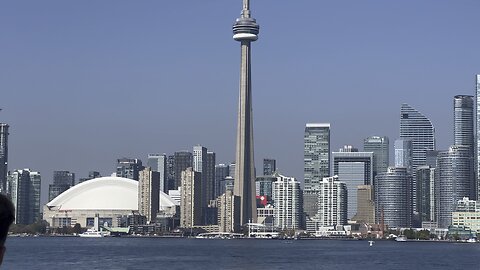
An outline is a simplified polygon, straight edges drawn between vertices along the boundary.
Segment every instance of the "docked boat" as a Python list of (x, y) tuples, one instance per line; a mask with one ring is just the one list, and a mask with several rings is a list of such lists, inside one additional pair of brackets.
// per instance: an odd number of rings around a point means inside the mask
[(399, 235), (401, 236), (397, 236), (395, 239), (395, 241), (400, 242), (405, 242), (407, 241), (407, 237), (404, 235)]
[(81, 237), (86, 237), (95, 238), (109, 236), (109, 232), (99, 231), (96, 230), (92, 228), (90, 229), (89, 229), (85, 232), (81, 234), (78, 235)]

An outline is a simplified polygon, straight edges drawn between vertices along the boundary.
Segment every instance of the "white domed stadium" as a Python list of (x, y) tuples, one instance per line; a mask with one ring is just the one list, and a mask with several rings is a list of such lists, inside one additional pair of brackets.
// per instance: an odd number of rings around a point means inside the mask
[[(115, 177), (103, 177), (89, 180), (74, 186), (61, 194), (44, 206), (43, 217), (53, 227), (74, 226), (77, 222), (83, 227), (93, 226), (95, 216), (98, 215), (101, 224), (107, 223), (111, 227), (116, 227), (120, 226), (122, 218), (138, 211), (138, 181), (125, 178)], [(160, 191), (160, 209), (165, 211), (176, 207), (178, 203), (166, 194)]]

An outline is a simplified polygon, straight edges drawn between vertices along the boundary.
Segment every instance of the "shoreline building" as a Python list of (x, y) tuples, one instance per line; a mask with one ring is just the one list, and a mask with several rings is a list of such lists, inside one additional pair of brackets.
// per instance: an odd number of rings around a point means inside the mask
[[(43, 208), (43, 219), (49, 223), (51, 228), (72, 227), (78, 222), (82, 228), (94, 226), (94, 220), (97, 215), (100, 224), (107, 223), (109, 227), (114, 227), (129, 226), (123, 221), (133, 214), (138, 217), (138, 196), (139, 182), (131, 179), (114, 177), (102, 177), (89, 180), (76, 185), (58, 196), (48, 203)], [(159, 204), (164, 212), (175, 212), (179, 204), (165, 193), (160, 192)]]
[(416, 176), (417, 190), (416, 203), (417, 209), (419, 216), (420, 222), (431, 221), (436, 221), (435, 213), (436, 205), (435, 182), (435, 168), (425, 165), (417, 168)]
[(372, 185), (359, 185), (357, 188), (357, 213), (352, 220), (369, 224), (375, 224), (375, 210), (374, 195)]
[(330, 123), (307, 123), (305, 127), (304, 136), (304, 180), (303, 203), (303, 208), (305, 215), (306, 228), (314, 226), (315, 221), (314, 220), (318, 212), (318, 193), (321, 187), (322, 178), (330, 176)]
[(336, 176), (346, 185), (348, 193), (348, 210), (347, 218), (350, 219), (354, 217), (357, 213), (357, 187), (361, 185), (371, 185), (373, 182), (373, 160), (374, 152), (358, 152), (358, 149), (354, 148), (351, 146), (345, 146), (337, 152), (332, 152), (333, 168), (332, 175)]
[(302, 194), (299, 181), (292, 177), (286, 177), (277, 173), (276, 181), (273, 184), (274, 215), (274, 222), (275, 226), (281, 229), (287, 229), (296, 230), (301, 228), (302, 218)]
[(412, 224), (412, 218), (413, 214), (412, 207), (412, 180), (405, 167), (389, 167), (387, 172), (378, 174), (376, 180), (375, 187), (375, 211), (376, 223), (380, 225), (383, 216), (383, 222), (391, 228), (410, 228)]
[(217, 223), (219, 227), (219, 232), (235, 232), (239, 230), (236, 226), (235, 220), (238, 220), (239, 208), (238, 210), (239, 204), (239, 197), (234, 195), (232, 190), (227, 190), (224, 194), (220, 195), (217, 199), (218, 215), (218, 219)]
[(35, 172), (28, 169), (21, 170), (16, 170), (8, 176), (8, 193), (15, 209), (15, 224), (21, 224), (26, 225), (34, 223), (40, 219), (40, 205), (41, 183), (41, 176), (39, 172)]
[(447, 151), (442, 151), (438, 153), (437, 161), (435, 190), (438, 195), (437, 202), (437, 219), (439, 228), (447, 228), (451, 223), (451, 216), (457, 202), (464, 197), (469, 197), (471, 194), (471, 179), (473, 170), (471, 170), (472, 160), (470, 149), (468, 146), (458, 145), (451, 145)]
[(475, 91), (475, 107), (476, 111), (475, 118), (476, 116), (475, 135), (476, 140), (475, 153), (475, 172), (476, 170), (475, 176), (477, 181), (476, 186), (477, 191), (476, 198), (480, 200), (480, 74), (476, 74)]
[(153, 171), (151, 167), (147, 167), (139, 173), (138, 190), (138, 208), (140, 215), (144, 215), (148, 222), (156, 223), (157, 214), (159, 211), (160, 185), (160, 173), (157, 171)]
[(389, 138), (385, 136), (371, 136), (364, 139), (364, 152), (373, 152), (373, 180), (377, 174), (380, 173), (386, 172), (389, 165)]
[(327, 227), (347, 224), (348, 202), (348, 193), (346, 183), (339, 181), (339, 177), (335, 176), (331, 177), (323, 178), (318, 195), (318, 227)]
[(7, 184), (8, 164), (8, 141), (9, 129), (9, 125), (4, 123), (0, 123), (0, 193), (6, 193)]
[(255, 19), (251, 17), (249, 0), (243, 0), (243, 6), (240, 18), (236, 19), (233, 28), (233, 40), (241, 42), (241, 57), (240, 74), (239, 99), (236, 150), (236, 161), (234, 181), (234, 195), (240, 196), (240, 210), (238, 225), (242, 226), (248, 222), (257, 222), (257, 216), (255, 190), (255, 176), (254, 153), (253, 128), (252, 96), (251, 75), (251, 42), (258, 40), (259, 27)]
[(190, 167), (181, 173), (182, 183), (181, 182), (180, 222), (180, 226), (183, 228), (191, 228), (195, 226), (202, 225), (202, 213), (203, 209), (202, 204), (202, 199), (201, 195), (202, 191), (202, 185), (201, 173), (194, 171), (192, 167)]
[(477, 236), (480, 234), (480, 201), (471, 200), (465, 197), (463, 199), (458, 201), (456, 205), (455, 210), (452, 214), (452, 225), (456, 227), (467, 227), (476, 232)]
[(469, 198), (473, 200), (477, 199), (477, 191), (475, 178), (474, 159), (474, 105), (473, 96), (465, 95), (456, 95), (453, 100), (454, 106), (454, 145), (463, 145), (468, 147), (470, 151), (471, 159), (470, 171), (469, 176), (471, 177), (470, 182), (470, 193)]

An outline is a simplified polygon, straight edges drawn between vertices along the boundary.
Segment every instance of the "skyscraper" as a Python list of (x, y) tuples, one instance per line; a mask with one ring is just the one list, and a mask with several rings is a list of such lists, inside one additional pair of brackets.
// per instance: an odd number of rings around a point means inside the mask
[(276, 170), (276, 160), (274, 159), (270, 159), (266, 158), (264, 159), (263, 160), (263, 174), (264, 176), (273, 175)]
[(417, 188), (416, 193), (416, 205), (419, 216), (420, 221), (435, 221), (435, 205), (436, 207), (435, 198), (435, 168), (425, 165), (417, 168), (416, 177)]
[(241, 42), (241, 57), (238, 118), (237, 135), (236, 164), (234, 194), (240, 197), (240, 205), (239, 226), (251, 221), (256, 223), (255, 175), (254, 168), (253, 120), (252, 111), (251, 76), (251, 52), (250, 50), (251, 42), (257, 40), (259, 31), (259, 27), (255, 19), (251, 18), (250, 13), (249, 0), (243, 0), (243, 7), (241, 17), (237, 19), (233, 26), (233, 39), (237, 41)]
[(437, 162), (437, 166), (436, 170), (437, 174), (435, 186), (437, 197), (437, 216), (438, 226), (441, 228), (446, 228), (451, 224), (452, 212), (454, 211), (455, 203), (464, 197), (468, 197), (471, 195), (472, 187), (472, 172), (471, 168), (472, 160), (470, 149), (468, 146), (458, 145), (453, 145), (446, 151), (439, 152)]
[(375, 206), (373, 192), (372, 185), (359, 185), (357, 188), (357, 212), (353, 220), (364, 222), (368, 224), (375, 224)]
[(215, 153), (211, 151), (207, 151), (206, 164), (206, 173), (205, 171), (206, 177), (206, 196), (207, 202), (208, 202), (217, 198), (215, 195), (215, 187), (216, 189), (215, 180), (215, 174), (216, 172), (215, 167), (216, 159), (216, 155)]
[(148, 156), (147, 163), (147, 167), (151, 167), (152, 171), (159, 172), (159, 186), (161, 191), (164, 192), (168, 192), (167, 168), (167, 158), (166, 154), (149, 154)]
[(305, 128), (304, 139), (304, 177), (303, 208), (306, 218), (307, 227), (310, 227), (309, 222), (318, 212), (318, 192), (323, 178), (329, 176), (330, 172), (330, 123), (307, 123)]
[(121, 158), (117, 159), (116, 176), (136, 180), (138, 181), (139, 177), (139, 172), (144, 169), (141, 159)]
[(8, 145), (9, 125), (2, 123), (0, 123), (0, 193), (6, 193), (7, 174), (8, 170)]
[(40, 214), (40, 203), (41, 181), (41, 175), (37, 172), (33, 172), (28, 169), (24, 169), (22, 170), (16, 170), (8, 176), (8, 192), (10, 195), (11, 200), (15, 208), (15, 224), (31, 224), (39, 220)]
[(395, 156), (395, 167), (403, 167), (407, 168), (407, 172), (412, 175), (413, 175), (412, 159), (413, 153), (413, 147), (412, 140), (407, 138), (408, 139), (399, 139), (395, 140), (394, 146)]
[(225, 164), (217, 164), (219, 165), (215, 165), (215, 198), (216, 198), (224, 193), (224, 192), (221, 191), (224, 190), (224, 186), (222, 190), (221, 184), (222, 185), (223, 184), (225, 177), (229, 176), (229, 166)]
[(469, 197), (471, 199), (476, 199), (477, 195), (477, 191), (474, 170), (474, 114), (473, 97), (465, 95), (458, 95), (454, 97), (454, 145), (462, 145), (467, 146), (470, 150), (471, 160), (472, 164), (470, 168), (472, 172), (469, 174), (471, 178), (471, 191)]
[(382, 216), (386, 226), (400, 228), (409, 228), (412, 224), (412, 184), (411, 176), (407, 172), (407, 168), (403, 167), (389, 167), (387, 172), (378, 174), (376, 178), (376, 182), (374, 187), (375, 191), (375, 212), (376, 222), (380, 223)]
[(477, 198), (480, 198), (480, 74), (477, 74), (476, 77), (475, 104), (476, 112), (475, 116), (476, 118), (476, 123), (475, 127), (476, 127), (475, 133), (476, 137), (475, 162), (476, 180)]
[(218, 197), (217, 201), (218, 213), (218, 221), (217, 221), (219, 228), (219, 232), (233, 232), (238, 231), (239, 228), (236, 228), (235, 220), (239, 218), (234, 216), (239, 214), (238, 207), (239, 201), (239, 197), (234, 195), (233, 196), (233, 191), (229, 190), (224, 193)]
[(53, 200), (55, 198), (62, 193), (67, 190), (75, 184), (75, 174), (68, 171), (54, 171), (53, 174), (53, 184), (49, 184), (49, 201)]
[(358, 149), (345, 147), (338, 152), (332, 152), (333, 168), (332, 175), (338, 176), (339, 180), (345, 183), (348, 191), (348, 213), (347, 218), (350, 219), (357, 213), (357, 187), (361, 185), (371, 185), (373, 180), (373, 152), (358, 152)]
[(339, 180), (337, 176), (323, 178), (320, 184), (320, 189), (318, 195), (318, 215), (319, 226), (323, 226), (346, 225), (347, 223), (348, 201), (347, 192), (347, 187), (345, 183)]
[(286, 177), (282, 175), (277, 175), (277, 179), (273, 184), (273, 199), (275, 203), (274, 215), (275, 219), (274, 223), (276, 227), (283, 229), (300, 229), (302, 218), (302, 193), (300, 187), (300, 183), (291, 177)]
[(324, 177), (328, 177), (330, 172), (330, 123), (307, 123), (305, 128), (304, 141), (304, 174), (305, 190), (318, 190), (321, 182)]
[(179, 189), (177, 188), (181, 186), (181, 179), (182, 171), (183, 171), (190, 167), (193, 167), (193, 154), (187, 151), (180, 151), (174, 153), (174, 166), (175, 183), (173, 189)]
[(364, 140), (364, 152), (373, 152), (373, 178), (378, 174), (376, 173), (386, 172), (389, 165), (389, 138), (385, 136), (370, 136)]
[(190, 167), (185, 170), (181, 172), (181, 183), (180, 222), (180, 226), (184, 228), (190, 228), (197, 225), (201, 225), (202, 221), (202, 212), (203, 208), (201, 205), (202, 200), (201, 195), (201, 173), (195, 171)]
[(139, 172), (138, 191), (138, 209), (140, 214), (146, 216), (148, 222), (156, 222), (156, 217), (159, 210), (160, 186), (160, 172), (154, 171), (149, 167)]
[(201, 181), (201, 194), (200, 192), (201, 200), (201, 206), (203, 209), (202, 213), (206, 214), (206, 209), (208, 205), (209, 201), (206, 196), (207, 194), (207, 158), (207, 148), (204, 147), (200, 145), (198, 145), (193, 147), (193, 170), (200, 173)]
[(407, 104), (402, 104), (401, 108), (400, 131), (400, 139), (412, 139), (412, 171), (414, 175), (418, 166), (426, 165), (426, 150), (435, 150), (435, 130), (430, 120), (414, 108)]

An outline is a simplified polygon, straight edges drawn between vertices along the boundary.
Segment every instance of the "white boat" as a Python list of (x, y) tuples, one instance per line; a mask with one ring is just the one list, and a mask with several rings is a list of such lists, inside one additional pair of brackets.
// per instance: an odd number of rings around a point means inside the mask
[(474, 238), (469, 238), (469, 240), (468, 238), (466, 242), (469, 243), (475, 243), (478, 241)]
[(407, 241), (407, 237), (404, 235), (399, 235), (401, 236), (397, 236), (395, 239), (395, 241), (400, 242), (405, 242)]
[(85, 232), (81, 234), (78, 235), (81, 237), (88, 237), (93, 238), (104, 237), (109, 235), (109, 232), (99, 231), (96, 230), (92, 228), (90, 229), (89, 229)]

